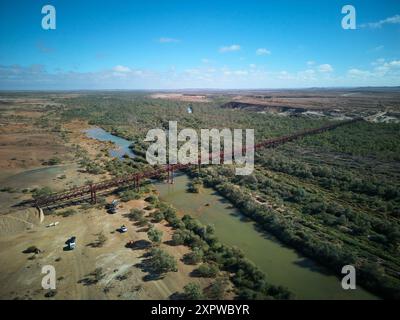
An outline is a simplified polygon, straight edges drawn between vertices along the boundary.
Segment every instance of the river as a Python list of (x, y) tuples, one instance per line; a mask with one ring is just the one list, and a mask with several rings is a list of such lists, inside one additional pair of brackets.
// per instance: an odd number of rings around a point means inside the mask
[(113, 157), (119, 158), (121, 159), (126, 154), (133, 159), (135, 155), (134, 155), (133, 151), (128, 147), (133, 143), (127, 140), (111, 134), (101, 128), (95, 127), (84, 131), (88, 137), (102, 141), (113, 142), (116, 146), (116, 148), (109, 150), (109, 154)]
[[(217, 237), (224, 244), (237, 247), (243, 251), (246, 257), (258, 266), (266, 275), (270, 283), (284, 286), (294, 293), (297, 299), (377, 299), (377, 297), (358, 286), (356, 290), (344, 290), (341, 286), (341, 280), (334, 275), (328, 270), (318, 265), (310, 259), (300, 255), (294, 250), (284, 245), (272, 236), (257, 230), (254, 223), (246, 220), (244, 216), (225, 199), (212, 189), (202, 187), (199, 194), (190, 193), (186, 191), (189, 178), (185, 175), (176, 175), (174, 185), (157, 183), (155, 185), (161, 199), (173, 205), (180, 215), (189, 214), (205, 224), (210, 224), (214, 226)], [(121, 138), (113, 136), (103, 130), (100, 137), (114, 142), (118, 145)], [(129, 141), (125, 140), (123, 146), (130, 145)], [(92, 138), (96, 138), (92, 131)]]

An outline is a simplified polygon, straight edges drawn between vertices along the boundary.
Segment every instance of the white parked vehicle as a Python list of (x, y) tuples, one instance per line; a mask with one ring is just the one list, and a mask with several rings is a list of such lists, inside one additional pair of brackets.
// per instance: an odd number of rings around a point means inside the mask
[(118, 206), (119, 202), (119, 201), (115, 199), (111, 202), (111, 206), (116, 207)]
[(120, 228), (121, 233), (123, 233), (127, 232), (127, 227), (124, 225), (123, 224)]
[(71, 238), (66, 241), (68, 242), (66, 242), (69, 249), (72, 250), (76, 248), (76, 237), (74, 236), (72, 237)]
[(118, 200), (114, 200), (110, 203), (112, 204), (107, 205), (109, 212), (109, 213), (113, 214), (117, 213), (118, 205), (119, 205), (119, 201)]

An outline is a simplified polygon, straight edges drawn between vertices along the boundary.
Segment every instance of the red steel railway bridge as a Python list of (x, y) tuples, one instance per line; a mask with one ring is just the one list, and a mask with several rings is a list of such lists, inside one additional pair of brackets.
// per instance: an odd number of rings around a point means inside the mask
[[(167, 176), (167, 183), (173, 183), (173, 178), (174, 172), (193, 166), (198, 166), (200, 170), (200, 156), (198, 164), (167, 164), (159, 168), (151, 169), (141, 172), (107, 180), (92, 184), (74, 188), (61, 192), (38, 198), (33, 201), (34, 206), (39, 207), (44, 207), (53, 205), (76, 199), (88, 198), (90, 196), (91, 203), (96, 203), (96, 196), (97, 192), (109, 190), (115, 188), (131, 185), (138, 190), (141, 182), (146, 179), (156, 178), (166, 174)], [(311, 135), (322, 133), (331, 130), (363, 120), (363, 118), (355, 118), (350, 120), (323, 126), (318, 128), (301, 131), (291, 135), (283, 136), (269, 139), (255, 145), (253, 149), (257, 150), (263, 148), (270, 148)], [(209, 160), (213, 159), (216, 156), (220, 158), (223, 164), (224, 150), (216, 154), (209, 153)], [(233, 151), (236, 153), (247, 151), (245, 147), (240, 150)]]

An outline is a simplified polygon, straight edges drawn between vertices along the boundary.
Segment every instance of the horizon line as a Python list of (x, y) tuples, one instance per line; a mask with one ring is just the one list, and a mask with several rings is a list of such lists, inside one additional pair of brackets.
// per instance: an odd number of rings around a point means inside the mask
[(347, 89), (373, 89), (386, 88), (393, 89), (400, 88), (400, 84), (396, 86), (332, 86), (310, 87), (291, 87), (285, 88), (281, 87), (277, 88), (186, 88), (168, 89), (164, 88), (158, 89), (153, 88), (147, 89), (120, 89), (116, 88), (106, 89), (45, 89), (0, 89), (0, 92), (64, 92), (95, 91), (123, 91), (127, 92), (131, 91), (142, 92), (161, 92), (165, 91), (169, 92), (190, 91), (261, 91), (284, 90), (317, 90)]

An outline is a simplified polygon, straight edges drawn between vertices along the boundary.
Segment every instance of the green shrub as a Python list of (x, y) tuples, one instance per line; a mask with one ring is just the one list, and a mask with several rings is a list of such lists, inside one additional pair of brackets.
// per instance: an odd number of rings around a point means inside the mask
[(185, 299), (190, 300), (199, 300), (203, 299), (203, 294), (201, 289), (199, 285), (195, 283), (188, 283), (184, 288), (184, 295)]
[(204, 277), (209, 277), (211, 278), (216, 277), (219, 272), (219, 269), (217, 265), (215, 264), (203, 263), (205, 264), (200, 265), (195, 271), (199, 276)]
[(157, 229), (153, 227), (152, 228), (151, 227), (147, 233), (147, 235), (150, 241), (155, 244), (160, 244), (162, 240), (163, 231)]
[(166, 252), (159, 248), (153, 248), (150, 252), (150, 256), (151, 256), (148, 262), (148, 265), (151, 271), (157, 274), (163, 274), (169, 272), (177, 272), (177, 263), (174, 257), (170, 255)]

